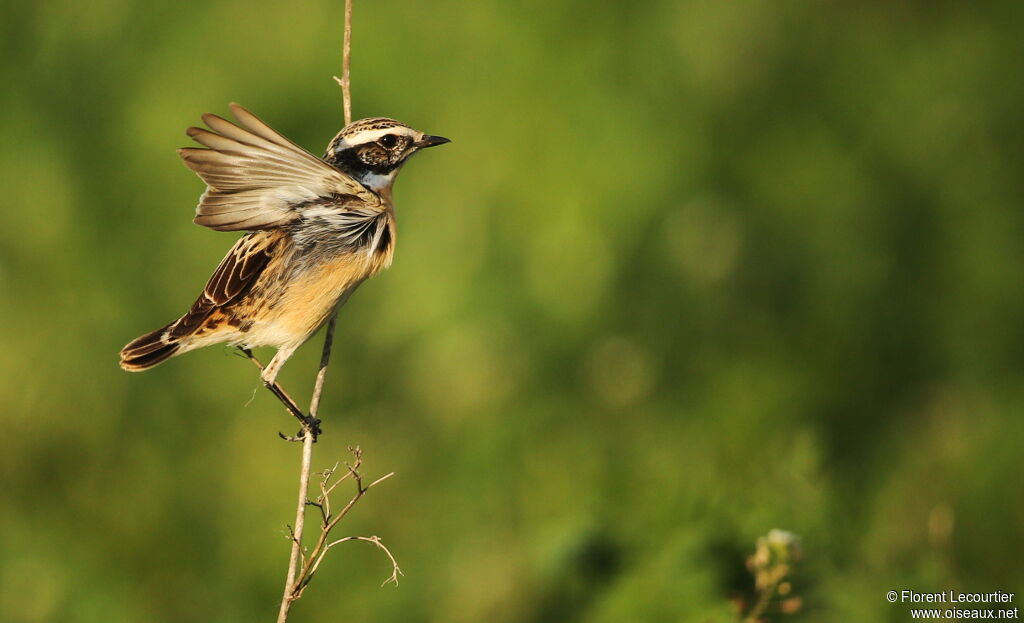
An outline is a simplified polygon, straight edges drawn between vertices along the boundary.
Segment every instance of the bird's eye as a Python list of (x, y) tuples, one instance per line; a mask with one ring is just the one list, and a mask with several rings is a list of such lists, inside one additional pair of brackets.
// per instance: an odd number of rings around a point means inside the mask
[(393, 148), (396, 144), (397, 140), (396, 136), (388, 134), (379, 139), (378, 143), (383, 147), (388, 149)]

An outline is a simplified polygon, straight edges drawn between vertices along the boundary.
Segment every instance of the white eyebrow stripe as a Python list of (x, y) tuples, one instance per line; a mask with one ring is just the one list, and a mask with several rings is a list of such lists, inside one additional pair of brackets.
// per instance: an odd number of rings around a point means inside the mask
[(395, 126), (393, 127), (360, 131), (353, 135), (344, 138), (336, 144), (336, 150), (343, 149), (357, 145), (375, 141), (388, 134), (404, 135), (416, 140), (419, 133), (407, 127), (401, 126)]

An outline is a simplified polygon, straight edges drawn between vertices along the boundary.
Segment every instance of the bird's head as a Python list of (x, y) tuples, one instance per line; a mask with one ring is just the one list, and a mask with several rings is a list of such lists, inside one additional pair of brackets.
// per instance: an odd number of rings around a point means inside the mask
[(395, 120), (387, 118), (368, 118), (356, 121), (343, 128), (330, 143), (324, 158), (329, 163), (351, 176), (368, 188), (377, 192), (389, 190), (397, 173), (410, 156), (422, 149), (450, 142), (447, 138), (425, 134)]

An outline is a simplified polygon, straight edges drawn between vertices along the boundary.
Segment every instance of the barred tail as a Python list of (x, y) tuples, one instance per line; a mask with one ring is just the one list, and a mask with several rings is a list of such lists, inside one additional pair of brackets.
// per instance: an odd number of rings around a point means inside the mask
[(167, 335), (170, 324), (133, 340), (120, 351), (120, 368), (129, 371), (141, 371), (153, 367), (174, 355), (180, 350), (181, 346), (178, 339)]

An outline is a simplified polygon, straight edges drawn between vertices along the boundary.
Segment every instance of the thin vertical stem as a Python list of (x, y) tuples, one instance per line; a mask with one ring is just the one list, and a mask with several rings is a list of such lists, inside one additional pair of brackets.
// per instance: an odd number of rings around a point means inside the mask
[(309, 409), (310, 417), (315, 418), (319, 411), (319, 407), (327, 370), (331, 354), (333, 339), (337, 315), (336, 311), (332, 315), (326, 329), (325, 337), (320, 364), (314, 386)]
[[(302, 559), (302, 541), (306, 506), (308, 502), (308, 487), (311, 470), (313, 444), (315, 440), (310, 424), (305, 424), (303, 431), (303, 440), (298, 498), (294, 527), (292, 531), (292, 544), (285, 586), (277, 622), (286, 623), (291, 604), (298, 598), (297, 577)], [(346, 0), (344, 20), (342, 78), (338, 81), (342, 89), (345, 124), (351, 123), (350, 63), (351, 51), (351, 29), (353, 0)], [(327, 326), (320, 364), (311, 398), (309, 413), (311, 421), (315, 421), (319, 408), (327, 370), (330, 359), (337, 314), (336, 310), (332, 315)]]
[(300, 560), (302, 535), (304, 527), (305, 509), (308, 498), (308, 486), (311, 469), (313, 438), (311, 431), (307, 427), (304, 431), (299, 488), (297, 507), (294, 527), (292, 531), (292, 545), (285, 587), (278, 615), (277, 623), (285, 623), (291, 606), (294, 600), (294, 586)]
[(346, 126), (352, 122), (351, 105), (350, 78), (351, 38), (353, 0), (346, 0), (345, 5), (344, 30), (343, 39), (343, 61), (341, 85), (343, 96), (344, 119)]

